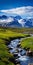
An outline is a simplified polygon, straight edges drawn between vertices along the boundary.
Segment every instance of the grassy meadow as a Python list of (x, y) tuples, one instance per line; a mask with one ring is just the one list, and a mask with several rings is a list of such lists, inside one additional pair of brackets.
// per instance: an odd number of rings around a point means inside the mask
[(29, 37), (31, 38), (26, 38), (21, 41), (21, 47), (27, 49), (29, 48), (32, 52), (33, 50), (33, 37)]
[[(11, 40), (15, 38), (26, 37), (29, 36), (29, 34), (25, 34), (23, 32), (25, 32), (25, 29), (18, 29), (16, 28), (16, 29), (15, 28), (2, 28), (2, 27), (0, 27), (0, 65), (4, 64), (3, 65), (14, 65), (14, 63), (11, 60), (9, 60), (11, 58), (11, 59), (14, 58), (13, 54), (9, 53), (9, 48), (7, 47), (7, 45), (11, 38)], [(33, 50), (33, 37), (25, 39), (25, 40), (21, 41), (21, 48), (23, 46), (23, 47), (30, 47), (30, 49), (32, 49)], [(24, 31), (22, 32), (22, 31)], [(27, 29), (26, 29), (27, 30)]]

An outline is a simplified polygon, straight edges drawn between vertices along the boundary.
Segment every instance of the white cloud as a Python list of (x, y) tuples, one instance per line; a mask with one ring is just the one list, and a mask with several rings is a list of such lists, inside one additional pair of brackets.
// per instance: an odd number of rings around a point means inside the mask
[(20, 7), (11, 9), (5, 10), (0, 10), (0, 12), (8, 13), (9, 14), (14, 14), (23, 15), (27, 16), (26, 15), (31, 17), (32, 15), (33, 17), (33, 6), (27, 6), (23, 7)]
[(2, 23), (5, 22), (3, 23), (10, 22), (15, 21), (13, 20), (15, 19), (8, 17), (10, 18), (4, 19), (0, 19), (0, 22)]

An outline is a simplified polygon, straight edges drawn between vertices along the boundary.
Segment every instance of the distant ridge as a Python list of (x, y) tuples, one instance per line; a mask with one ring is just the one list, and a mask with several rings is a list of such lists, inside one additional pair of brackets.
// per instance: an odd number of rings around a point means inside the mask
[(27, 19), (29, 18), (25, 19), (22, 19), (21, 16), (18, 15), (14, 17), (15, 16), (9, 16), (3, 15), (1, 16), (0, 17), (0, 26), (2, 26), (6, 27), (4, 26), (9, 27), (20, 27), (18, 28), (23, 27), (27, 27), (25, 28), (33, 27), (33, 18)]

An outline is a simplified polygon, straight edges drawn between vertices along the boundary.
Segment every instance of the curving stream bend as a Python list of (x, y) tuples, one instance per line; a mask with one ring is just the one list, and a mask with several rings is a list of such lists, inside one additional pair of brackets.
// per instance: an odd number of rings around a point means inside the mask
[(26, 56), (26, 50), (25, 50), (21, 48), (20, 48), (19, 44), (20, 46), (20, 41), (24, 38), (19, 38), (21, 39), (16, 39), (11, 41), (11, 43), (7, 46), (11, 49), (10, 50), (9, 49), (10, 53), (14, 54), (15, 58), (16, 63), (17, 62), (20, 62), (20, 65), (28, 65), (29, 63), (33, 63), (33, 57)]

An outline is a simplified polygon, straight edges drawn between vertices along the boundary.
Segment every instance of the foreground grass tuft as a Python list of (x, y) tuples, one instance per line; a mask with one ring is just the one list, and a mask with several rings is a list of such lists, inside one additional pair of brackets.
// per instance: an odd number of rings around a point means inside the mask
[(31, 38), (26, 38), (21, 41), (21, 47), (23, 48), (27, 48), (25, 49), (30, 48), (31, 51), (33, 51), (33, 37), (29, 37)]

